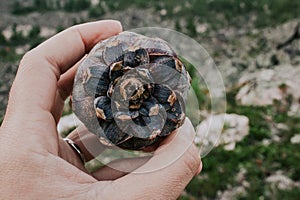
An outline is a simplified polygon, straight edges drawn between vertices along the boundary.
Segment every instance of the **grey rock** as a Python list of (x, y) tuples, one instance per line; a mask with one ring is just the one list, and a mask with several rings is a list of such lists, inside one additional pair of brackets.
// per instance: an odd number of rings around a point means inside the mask
[(219, 192), (217, 195), (217, 199), (222, 200), (230, 200), (234, 199), (238, 196), (241, 197), (246, 195), (247, 194), (246, 189), (242, 186), (236, 186), (238, 187), (234, 187), (226, 190), (222, 192)]
[(300, 134), (295, 134), (290, 140), (291, 143), (294, 144), (300, 144)]
[(300, 110), (299, 108), (300, 90), (299, 91), (300, 85), (300, 66), (281, 65), (273, 69), (264, 69), (253, 73), (247, 74), (241, 77), (239, 81), (240, 88), (238, 93), (236, 96), (236, 101), (242, 105), (252, 105), (261, 106), (272, 105), (276, 101), (282, 105), (286, 105), (290, 109), (289, 114), (292, 115), (298, 115)]
[(223, 145), (225, 150), (233, 150), (237, 142), (241, 141), (244, 137), (248, 135), (249, 131), (249, 119), (245, 116), (234, 114), (220, 114), (218, 115), (213, 115), (209, 117), (203, 121), (197, 126), (196, 131), (195, 143), (200, 146), (201, 146), (203, 151), (202, 154), (206, 154), (208, 150), (211, 150), (212, 146), (216, 146)]
[(275, 174), (273, 174), (266, 178), (265, 181), (271, 185), (272, 187), (276, 187), (282, 190), (290, 190), (295, 187), (300, 188), (300, 182), (293, 181), (293, 180), (284, 175), (282, 171), (276, 171)]

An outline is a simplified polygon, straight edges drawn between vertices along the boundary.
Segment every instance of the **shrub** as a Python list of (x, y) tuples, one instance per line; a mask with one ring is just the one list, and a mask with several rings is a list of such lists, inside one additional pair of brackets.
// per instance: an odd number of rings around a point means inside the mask
[(34, 25), (29, 33), (28, 37), (30, 38), (39, 37), (40, 31), (40, 26), (36, 25), (35, 26)]
[(33, 8), (29, 6), (23, 6), (19, 1), (15, 1), (12, 5), (11, 13), (17, 15), (21, 15), (29, 13), (33, 11)]
[(90, 7), (90, 1), (88, 0), (68, 0), (65, 2), (64, 9), (65, 11), (72, 12), (84, 10)]
[(89, 17), (94, 18), (100, 17), (101, 16), (105, 14), (105, 11), (102, 7), (100, 3), (98, 5), (94, 6), (89, 9)]
[(5, 45), (7, 41), (6, 40), (6, 39), (2, 33), (1, 31), (0, 33), (0, 45)]
[(10, 39), (10, 42), (15, 45), (23, 44), (25, 43), (25, 39), (22, 32), (16, 30), (17, 26), (17, 24), (13, 24), (12, 29), (12, 35)]

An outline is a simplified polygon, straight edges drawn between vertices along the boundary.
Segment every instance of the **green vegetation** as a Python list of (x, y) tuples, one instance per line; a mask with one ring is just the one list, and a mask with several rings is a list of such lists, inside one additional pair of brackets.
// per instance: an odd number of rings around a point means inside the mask
[(197, 98), (199, 106), (199, 109), (207, 109), (210, 103), (210, 100), (208, 95), (209, 91), (204, 82), (204, 80), (200, 80), (198, 79), (199, 75), (197, 70), (195, 66), (194, 66), (184, 58), (182, 57), (180, 57), (180, 59), (183, 63), (190, 75), (192, 79), (191, 86)]
[(63, 8), (66, 11), (70, 12), (74, 12), (86, 9), (90, 7), (90, 0), (67, 0), (64, 5)]
[(89, 17), (94, 18), (100, 17), (101, 16), (105, 14), (105, 9), (101, 6), (100, 2), (98, 5), (94, 6), (92, 6), (89, 10)]
[[(287, 116), (291, 103), (290, 95), (285, 101), (274, 101), (274, 106), (241, 106), (234, 100), (239, 88), (227, 93), (227, 113), (235, 113), (247, 116), (250, 121), (250, 134), (239, 142), (233, 151), (225, 151), (222, 146), (217, 147), (207, 156), (203, 160), (204, 167), (202, 173), (193, 179), (187, 187), (186, 192), (180, 199), (212, 199), (216, 198), (218, 191), (223, 191), (242, 184), (236, 178), (237, 173), (242, 169), (246, 170), (245, 179), (250, 185), (245, 188), (247, 195), (238, 197), (238, 199), (298, 199), (300, 195), (299, 187), (289, 190), (281, 190), (265, 182), (265, 178), (280, 170), (293, 181), (300, 181), (299, 152), (299, 144), (291, 144), (290, 139), (296, 133), (300, 133), (300, 118)], [(273, 26), (291, 19), (300, 17), (300, 1), (278, 0), (182, 0), (175, 1), (169, 0), (164, 1), (150, 0), (146, 1), (136, 0), (100, 0), (97, 5), (92, 5), (90, 0), (28, 0), (29, 4), (25, 4), (20, 0), (16, 0), (12, 3), (11, 14), (22, 15), (34, 12), (45, 12), (58, 10), (69, 12), (77, 12), (84, 11), (88, 12), (89, 18), (98, 18), (106, 14), (125, 10), (132, 7), (138, 9), (152, 9), (163, 20), (175, 19), (175, 29), (194, 37), (197, 37), (197, 23), (207, 23), (210, 30), (214, 30), (228, 26), (242, 27), (251, 20), (257, 28), (261, 28)], [(17, 29), (17, 25), (15, 23), (12, 27), (12, 35), (10, 39), (6, 39), (0, 30), (0, 61), (5, 62), (14, 62), (20, 59), (22, 55), (18, 55), (15, 51), (17, 47), (29, 44), (29, 48), (33, 48), (46, 39), (40, 36), (40, 26), (33, 26), (27, 35)], [(209, 109), (210, 104), (208, 91), (203, 81), (194, 78), (191, 83), (199, 102), (199, 109)], [(268, 50), (266, 38), (253, 34), (248, 37), (258, 38), (258, 45), (249, 50), (249, 57), (254, 57)], [(276, 134), (281, 140), (273, 142), (274, 134), (271, 127), (279, 123), (287, 124), (288, 130), (279, 130)], [(183, 58), (182, 59), (192, 77), (197, 73), (192, 65)], [(70, 108), (66, 108), (62, 114), (67, 114), (71, 112)], [(232, 42), (232, 46), (239, 46), (238, 40)], [(273, 66), (279, 61), (274, 57), (272, 61)], [(76, 19), (74, 24), (88, 19)], [(267, 145), (262, 142), (264, 139), (272, 142)], [(59, 26), (57, 32), (62, 31), (65, 27)], [(285, 90), (286, 85), (280, 85), (280, 90)], [(222, 52), (216, 51), (214, 56), (219, 56)], [(0, 125), (4, 117), (0, 116)], [(161, 15), (163, 9), (166, 14)], [(243, 71), (246, 66), (241, 66)], [(62, 135), (67, 135), (71, 130)]]
[(299, 199), (300, 195), (300, 190), (297, 188), (295, 188), (291, 190), (280, 190), (276, 191), (276, 195), (274, 195), (278, 198), (276, 199)]
[(0, 33), (0, 45), (5, 45), (6, 44), (6, 40), (3, 34), (2, 33), (1, 31)]
[(185, 28), (190, 35), (194, 36), (196, 31), (195, 22), (203, 23), (205, 22), (210, 24), (213, 29), (231, 25), (239, 27), (253, 19), (256, 26), (260, 28), (284, 22), (290, 19), (300, 17), (300, 1), (266, 0), (254, 0), (252, 1), (244, 0), (180, 0), (175, 2), (171, 0), (163, 1), (150, 0), (146, 1), (134, 0), (117, 0), (113, 1), (109, 0), (102, 0), (96, 5), (91, 5), (90, 0), (66, 0), (62, 1), (56, 0), (32, 0), (30, 5), (24, 5), (20, 0), (15, 0), (12, 7), (12, 14), (26, 14), (32, 12), (43, 12), (55, 10), (63, 10), (69, 12), (75, 12), (85, 10), (89, 10), (89, 17), (99, 17), (107, 12), (111, 12), (124, 10), (130, 7), (134, 7), (141, 9), (153, 8), (157, 11), (165, 10), (167, 14), (161, 17), (163, 18), (182, 19), (187, 22), (186, 27), (182, 27), (177, 21), (176, 26), (178, 30)]
[(75, 12), (79, 11), (84, 10), (90, 7), (90, 0), (66, 0), (62, 1), (58, 0), (32, 0), (30, 5), (25, 5), (21, 2), (23, 1), (15, 0), (12, 6), (12, 14), (19, 15), (27, 14), (31, 12), (44, 12), (56, 10), (63, 10), (69, 12)]
[(45, 38), (44, 38), (39, 35), (40, 33), (40, 27), (38, 26), (33, 26), (29, 32), (27, 36), (25, 36), (23, 32), (17, 30), (17, 24), (13, 24), (12, 27), (12, 34), (9, 40), (6, 40), (1, 31), (0, 38), (0, 42), (1, 40), (0, 47), (0, 60), (6, 62), (13, 62), (18, 60), (23, 56), (21, 55), (16, 54), (16, 47), (18, 46), (25, 45), (29, 44), (29, 49), (32, 49), (45, 40)]
[[(299, 149), (299, 144), (290, 144), (290, 138), (296, 133), (300, 133), (300, 118), (296, 117), (288, 117), (286, 113), (279, 113), (274, 106), (259, 107), (249, 106), (243, 106), (237, 105), (235, 100), (236, 90), (227, 94), (228, 102), (228, 111), (247, 116), (250, 121), (250, 133), (242, 142), (238, 143), (236, 148), (232, 151), (225, 151), (222, 146), (214, 149), (208, 156), (203, 159), (203, 164), (204, 168), (202, 173), (191, 181), (186, 190), (190, 198), (183, 198), (186, 199), (201, 198), (206, 197), (211, 198), (215, 198), (218, 191), (226, 190), (229, 186), (234, 187), (241, 184), (235, 178), (240, 169), (246, 169), (245, 180), (249, 183), (249, 187), (246, 187), (246, 196), (241, 196), (240, 199), (258, 199), (262, 197), (265, 199), (295, 199), (299, 193), (299, 189), (295, 188), (291, 190), (283, 191), (276, 188), (272, 188), (264, 182), (264, 179), (277, 171), (281, 170), (290, 178), (295, 181), (300, 181), (300, 166), (297, 164), (300, 159), (300, 154), (295, 154)], [(268, 145), (263, 145), (262, 140), (267, 139), (271, 139), (271, 134), (270, 123), (267, 118), (272, 119), (276, 123), (285, 123), (289, 128), (289, 130), (281, 130), (278, 134), (280, 141), (272, 143)]]
[(15, 48), (5, 47), (0, 47), (0, 60), (6, 62), (13, 62), (18, 60), (22, 57), (21, 56), (16, 54), (15, 52)]

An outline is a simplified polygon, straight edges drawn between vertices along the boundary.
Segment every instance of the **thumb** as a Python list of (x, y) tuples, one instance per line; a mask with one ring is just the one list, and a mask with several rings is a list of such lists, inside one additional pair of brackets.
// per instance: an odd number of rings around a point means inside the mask
[[(143, 197), (143, 199), (173, 199), (177, 198), (194, 175), (200, 172), (202, 166), (198, 150), (192, 142), (195, 135), (194, 129), (190, 121), (187, 118), (185, 123), (178, 131), (173, 138), (168, 138), (155, 152), (153, 157), (144, 165), (133, 172), (117, 180), (112, 182), (111, 187), (106, 187), (106, 194), (109, 194), (111, 199), (134, 199)], [(103, 190), (99, 190), (99, 186), (95, 182), (94, 190), (98, 190), (103, 194)], [(98, 194), (94, 191), (93, 194)]]

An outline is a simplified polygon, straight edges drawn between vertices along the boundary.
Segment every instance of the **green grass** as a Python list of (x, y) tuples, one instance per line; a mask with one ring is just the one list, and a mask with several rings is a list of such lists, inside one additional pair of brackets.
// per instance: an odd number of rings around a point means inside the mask
[(300, 195), (300, 190), (297, 188), (295, 188), (291, 190), (278, 190), (276, 193), (276, 198), (279, 199), (299, 199)]
[[(300, 133), (300, 118), (296, 117), (290, 117), (285, 113), (279, 113), (275, 106), (256, 107), (252, 106), (243, 106), (236, 104), (235, 97), (237, 90), (227, 94), (228, 102), (228, 111), (247, 116), (250, 121), (250, 130), (249, 135), (244, 138), (241, 142), (237, 143), (236, 148), (232, 151), (225, 151), (222, 146), (216, 148), (203, 159), (203, 169), (202, 173), (193, 179), (186, 188), (187, 195), (186, 199), (201, 199), (205, 197), (211, 199), (216, 198), (217, 191), (222, 191), (227, 189), (229, 184), (232, 187), (239, 185), (235, 180), (235, 176), (241, 168), (246, 169), (245, 181), (248, 181), (250, 186), (246, 188), (247, 196), (236, 197), (239, 199), (258, 199), (262, 197), (269, 199), (268, 193), (272, 194), (272, 199), (297, 199), (300, 190), (295, 188), (289, 191), (283, 191), (277, 188), (270, 189), (270, 186), (264, 182), (267, 177), (279, 170), (283, 171), (285, 175), (295, 181), (300, 181), (300, 167), (298, 163), (300, 159), (300, 154), (294, 153), (299, 151), (299, 144), (290, 144), (290, 138), (296, 133)], [(270, 122), (265, 118), (272, 118), (274, 123), (285, 123), (290, 129), (281, 131), (277, 134), (281, 138), (279, 142), (272, 142), (269, 146), (262, 145), (262, 140), (271, 138)]]

